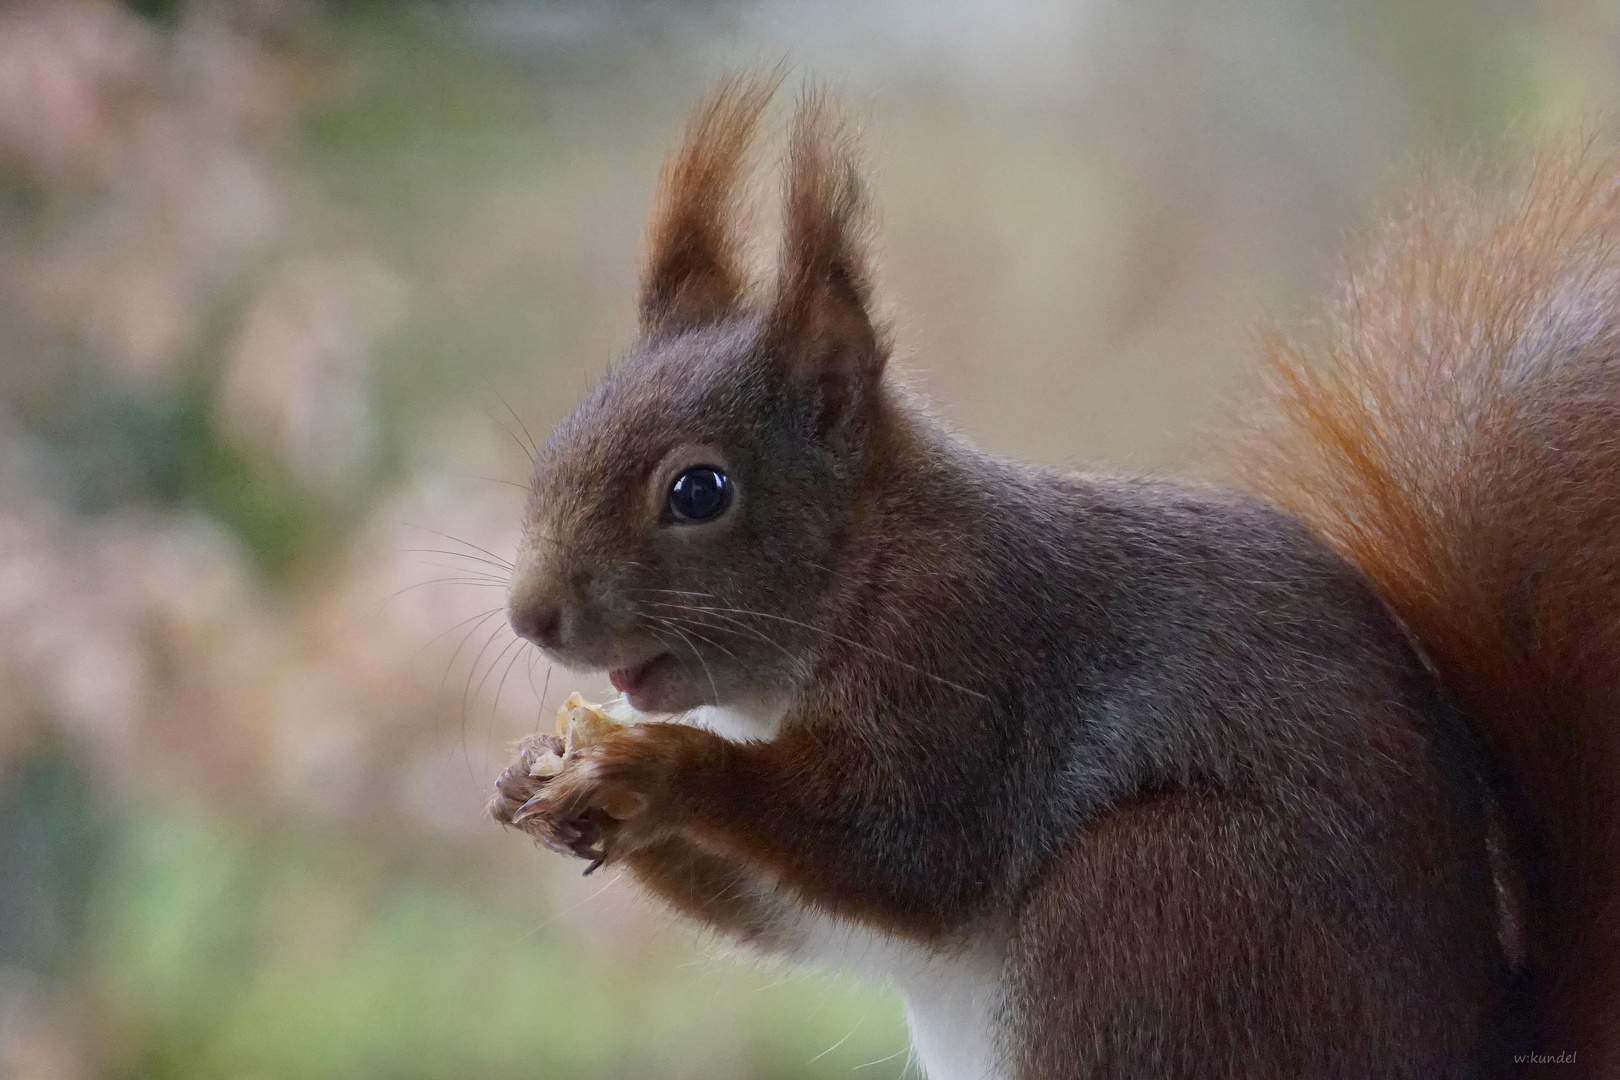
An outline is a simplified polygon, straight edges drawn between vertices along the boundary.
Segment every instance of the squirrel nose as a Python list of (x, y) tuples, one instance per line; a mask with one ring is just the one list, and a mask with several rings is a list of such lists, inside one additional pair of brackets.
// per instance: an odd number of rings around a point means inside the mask
[(542, 604), (527, 609), (511, 611), (509, 620), (514, 631), (520, 636), (544, 648), (554, 649), (560, 646), (562, 638), (562, 612), (559, 604)]

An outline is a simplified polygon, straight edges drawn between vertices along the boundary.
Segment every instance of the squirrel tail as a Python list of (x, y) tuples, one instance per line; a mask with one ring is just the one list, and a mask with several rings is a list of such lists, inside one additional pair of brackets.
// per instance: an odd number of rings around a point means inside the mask
[(1432, 180), (1374, 245), (1371, 260), (1350, 276), (1318, 342), (1305, 348), (1270, 330), (1261, 335), (1268, 410), (1256, 421), (1239, 463), (1255, 490), (1291, 511), (1368, 576), (1421, 644), (1509, 781), (1508, 803), (1523, 844), (1527, 895), (1525, 1015), (1514, 1018), (1524, 1050), (1586, 1065), (1580, 1075), (1599, 1075), (1605, 1060), (1620, 1070), (1620, 156), (1569, 143), (1544, 154), (1525, 180), (1489, 196), (1455, 180)]

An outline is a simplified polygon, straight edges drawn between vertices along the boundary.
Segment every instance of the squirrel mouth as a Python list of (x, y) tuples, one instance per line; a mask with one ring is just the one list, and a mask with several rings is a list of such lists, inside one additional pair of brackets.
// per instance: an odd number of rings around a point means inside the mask
[(657, 655), (635, 666), (609, 670), (609, 679), (614, 688), (631, 699), (631, 705), (637, 705), (636, 699), (646, 687), (648, 677), (667, 661), (674, 661), (673, 654), (666, 652)]

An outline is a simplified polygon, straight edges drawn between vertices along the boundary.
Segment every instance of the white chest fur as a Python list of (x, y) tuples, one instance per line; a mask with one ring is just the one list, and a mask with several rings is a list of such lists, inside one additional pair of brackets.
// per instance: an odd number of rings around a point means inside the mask
[(727, 707), (703, 706), (685, 715), (684, 722), (704, 728), (732, 741), (772, 740), (780, 731), (787, 710), (785, 705), (774, 703), (746, 709)]
[(612, 717), (623, 722), (639, 722), (647, 719), (670, 720), (709, 730), (731, 741), (771, 740), (779, 733), (787, 711), (786, 703), (772, 702), (746, 707), (722, 706), (703, 706), (675, 717), (640, 715), (621, 696), (604, 704), (603, 709)]
[(904, 998), (914, 1053), (928, 1080), (1003, 1080), (1010, 1075), (1000, 1059), (996, 1035), (1003, 998), (1001, 950), (986, 944), (943, 954), (865, 927), (800, 908), (787, 951), (793, 959), (818, 967), (848, 972), (893, 986)]

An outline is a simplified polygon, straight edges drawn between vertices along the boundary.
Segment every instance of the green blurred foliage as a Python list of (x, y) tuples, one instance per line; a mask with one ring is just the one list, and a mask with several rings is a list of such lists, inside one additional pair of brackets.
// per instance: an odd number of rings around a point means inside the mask
[(236, 444), (218, 423), (212, 373), (200, 364), (170, 393), (157, 398), (115, 384), (77, 393), (73, 410), (44, 428), (77, 485), (77, 506), (90, 514), (137, 503), (161, 510), (188, 509), (206, 513), (231, 530), (268, 579), (277, 582), (320, 565), (359, 519), (359, 505), (338, 501), (308, 486), (274, 460)]
[(29, 964), (78, 985), (95, 1020), (91, 1042), (98, 1075), (163, 1080), (272, 1075), (285, 1080), (618, 1077), (701, 1074), (715, 1063), (717, 1033), (744, 1055), (727, 1074), (783, 1078), (839, 1075), (904, 1047), (896, 1006), (879, 992), (829, 980), (720, 972), (676, 936), (626, 965), (549, 931), (533, 896), (489, 881), (480, 863), (439, 844), (335, 835), (313, 823), (273, 819), (250, 826), (186, 798), (112, 807), (92, 797), (70, 756), (57, 747), (39, 752), (0, 793), (0, 894), (9, 898), (0, 921), (0, 962)]
[(644, 981), (623, 970), (603, 972), (590, 952), (533, 929), (533, 904), (496, 904), (450, 877), (422, 875), (420, 853), (410, 855), (410, 869), (378, 863), (374, 854), (296, 830), (247, 844), (191, 807), (148, 822), (122, 846), (99, 891), (100, 984), (119, 1002), (125, 1045), (139, 1048), (139, 1056), (114, 1065), (115, 1072), (138, 1077), (191, 1078), (263, 1074), (302, 1078), (592, 1077), (632, 1076), (697, 1047), (715, 1012), (743, 1009), (756, 1017), (813, 1017), (776, 1033), (786, 1054), (841, 1037), (840, 1025), (861, 1023), (864, 1008), (884, 1014), (850, 1050), (883, 1057), (897, 1041), (891, 1006), (873, 994), (855, 994), (814, 1018), (816, 998), (834, 991), (807, 987), (753, 1001), (735, 994), (710, 993), (668, 973), (669, 957), (648, 966), (659, 978)]

